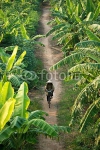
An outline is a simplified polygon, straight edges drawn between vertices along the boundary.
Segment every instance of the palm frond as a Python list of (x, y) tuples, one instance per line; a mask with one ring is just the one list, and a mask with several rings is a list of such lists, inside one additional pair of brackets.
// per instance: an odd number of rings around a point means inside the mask
[[(68, 37), (69, 35), (68, 34), (70, 33), (65, 33), (63, 36), (58, 39), (58, 44), (62, 45), (60, 44), (65, 45), (66, 45), (65, 42), (65, 40), (67, 44), (69, 41)], [(64, 46), (65, 47), (64, 45), (62, 48), (62, 50)], [(64, 50), (63, 49), (63, 51), (64, 51)]]
[(33, 119), (29, 121), (29, 124), (33, 124), (33, 125), (41, 130), (46, 134), (50, 136), (57, 136), (58, 135), (56, 131), (53, 127), (43, 120), (41, 119)]
[(52, 15), (66, 21), (68, 18), (66, 15), (58, 11), (54, 11), (53, 13), (52, 11)]
[(42, 37), (45, 37), (45, 35), (37, 35), (33, 37), (32, 40), (35, 40)]
[(95, 124), (95, 131), (96, 135), (95, 142), (96, 146), (98, 146), (100, 141), (100, 118), (98, 119), (97, 120)]
[(46, 35), (47, 36), (48, 36), (54, 32), (61, 29), (64, 25), (65, 27), (65, 23), (60, 23), (62, 24), (59, 24), (53, 27)]
[[(73, 72), (77, 73), (76, 72), (88, 75), (92, 76), (96, 75), (94, 76), (99, 75), (100, 69), (100, 63), (85, 63), (83, 64), (79, 64), (71, 68), (68, 72), (71, 73), (75, 73)], [(94, 71), (95, 69), (95, 73)]]
[(83, 49), (80, 48), (78, 49), (76, 49), (75, 52), (80, 52), (84, 53), (84, 54), (86, 58), (90, 58), (95, 61), (95, 62), (100, 63), (100, 51), (98, 49), (90, 48), (92, 49), (88, 48), (81, 48)]
[(98, 18), (100, 11), (100, 4), (98, 4), (98, 6), (95, 11), (93, 18), (93, 20), (96, 20)]
[(86, 29), (86, 33), (90, 40), (94, 40), (95, 41), (100, 42), (100, 38), (99, 38), (92, 32), (88, 29)]
[(82, 87), (86, 85), (87, 81), (88, 80), (84, 77), (80, 77), (82, 78), (75, 84), (75, 88), (77, 88), (81, 86), (82, 86)]
[(9, 57), (5, 52), (3, 48), (0, 48), (0, 61), (1, 59), (3, 63), (7, 63), (9, 58)]
[(91, 102), (95, 101), (95, 100), (97, 97), (97, 92), (100, 87), (100, 76), (97, 77), (97, 78), (92, 81), (92, 82), (85, 86), (85, 88), (83, 88), (83, 89), (79, 94), (77, 97), (73, 106), (72, 112), (72, 116), (75, 117), (75, 115), (78, 111), (82, 109), (83, 104), (87, 104), (88, 102), (93, 101)]
[(49, 115), (45, 112), (41, 110), (38, 110), (31, 112), (29, 117), (28, 120), (34, 119), (38, 118), (37, 119), (39, 118), (40, 119), (44, 116), (42, 115), (47, 115), (45, 116)]
[(90, 41), (84, 41), (80, 42), (75, 45), (75, 48), (85, 48), (89, 47), (93, 48), (96, 47), (100, 47), (100, 42), (92, 40), (88, 40)]
[(61, 126), (53, 125), (53, 127), (56, 131), (56, 132), (60, 133), (59, 132), (63, 133), (61, 132), (67, 133), (65, 132), (70, 132), (70, 130), (71, 130), (69, 126)]
[(30, 42), (35, 45), (39, 45), (44, 47), (46, 46), (42, 43), (38, 41), (33, 40), (33, 41)]
[[(65, 50), (68, 46), (73, 47), (73, 44), (74, 38), (72, 37), (71, 36), (68, 42), (66, 42), (66, 45), (65, 43), (62, 49), (63, 49), (64, 52)], [(66, 39), (66, 36), (65, 37)]]
[(19, 87), (21, 83), (19, 79), (16, 75), (12, 74), (10, 74), (9, 76), (8, 74), (8, 79), (12, 84), (14, 87)]
[(96, 114), (97, 114), (98, 111), (99, 113), (99, 107), (98, 106), (100, 103), (100, 98), (96, 100), (89, 106), (89, 107), (85, 113), (82, 119), (81, 118), (80, 127), (80, 132), (84, 131), (85, 127), (89, 124), (90, 124), (91, 120), (92, 122), (91, 118)]
[(86, 54), (86, 57), (92, 58), (90, 59), (97, 61), (95, 62), (100, 63), (100, 52), (98, 50), (90, 49), (84, 49), (84, 53)]
[(87, 13), (92, 12), (94, 12), (95, 6), (92, 1), (93, 0), (89, 0), (88, 2), (87, 0), (86, 7)]
[(75, 53), (71, 55), (66, 57), (58, 62), (54, 65), (51, 67), (50, 66), (50, 70), (55, 70), (65, 65), (73, 65), (79, 62), (80, 60), (81, 62), (83, 58), (84, 60), (84, 54), (82, 53)]
[(61, 38), (64, 34), (65, 36), (65, 32), (61, 30), (61, 31), (54, 35), (52, 39), (54, 40), (58, 38)]

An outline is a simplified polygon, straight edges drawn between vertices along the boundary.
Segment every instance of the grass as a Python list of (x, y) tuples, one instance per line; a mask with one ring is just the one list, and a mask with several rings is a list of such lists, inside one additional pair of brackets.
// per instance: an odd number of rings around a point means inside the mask
[[(58, 105), (58, 124), (62, 126), (69, 126), (69, 125), (71, 118), (71, 110), (74, 103), (74, 101), (76, 97), (79, 92), (80, 91), (75, 90), (77, 91), (73, 90), (73, 87), (76, 82), (76, 81), (73, 80), (68, 82), (63, 81), (62, 86), (62, 90), (61, 99)], [(76, 136), (76, 133), (71, 133), (73, 132), (66, 134), (65, 133), (63, 140), (65, 141), (63, 141), (65, 145), (66, 149), (67, 150), (73, 150), (72, 145), (72, 141), (73, 143), (74, 136)]]
[(42, 110), (42, 99), (43, 101), (42, 97), (40, 98), (41, 97), (38, 98), (34, 97), (36, 98), (32, 98), (30, 102), (29, 111)]
[[(73, 88), (75, 84), (77, 82), (73, 80), (68, 82), (63, 81), (62, 86), (62, 90), (61, 99), (58, 105), (58, 124), (61, 125), (68, 126), (70, 122), (71, 118), (71, 113), (72, 107), (74, 103), (75, 99), (80, 91), (80, 89), (74, 90), (73, 89)], [(66, 150), (94, 150), (94, 139), (92, 129), (90, 128), (83, 133), (79, 133), (78, 129), (79, 125), (78, 123), (74, 122), (75, 123), (74, 126), (71, 127), (71, 132), (64, 135), (62, 135), (62, 139), (65, 141), (63, 141), (65, 145)], [(98, 150), (100, 149), (95, 149)]]
[(73, 91), (73, 87), (76, 82), (76, 81), (73, 80), (68, 82), (63, 81), (62, 90), (63, 91), (61, 95), (61, 100), (58, 105), (59, 106), (58, 117), (58, 121), (60, 125), (69, 125), (69, 124), (71, 117), (71, 110), (74, 103), (74, 101), (76, 97), (79, 92), (80, 91), (74, 90)]

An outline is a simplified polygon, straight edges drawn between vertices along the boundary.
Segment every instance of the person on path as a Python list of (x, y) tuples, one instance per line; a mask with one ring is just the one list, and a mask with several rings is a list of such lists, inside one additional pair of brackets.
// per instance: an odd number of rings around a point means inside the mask
[(50, 80), (46, 82), (45, 91), (46, 92), (47, 100), (48, 101), (50, 95), (52, 99), (53, 95), (54, 89), (54, 86), (51, 80)]

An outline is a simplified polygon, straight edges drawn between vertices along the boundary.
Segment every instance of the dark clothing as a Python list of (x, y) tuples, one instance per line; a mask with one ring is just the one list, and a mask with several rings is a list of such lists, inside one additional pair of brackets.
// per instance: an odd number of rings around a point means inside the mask
[(53, 96), (54, 88), (54, 87), (52, 83), (48, 83), (45, 88), (45, 91), (47, 96), (47, 100), (48, 102), (49, 98)]

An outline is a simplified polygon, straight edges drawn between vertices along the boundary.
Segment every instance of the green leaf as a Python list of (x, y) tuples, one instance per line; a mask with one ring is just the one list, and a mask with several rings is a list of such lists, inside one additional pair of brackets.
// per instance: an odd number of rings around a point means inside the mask
[[(76, 74), (76, 72), (80, 73), (78, 72), (86, 74), (88, 73), (90, 75), (91, 74), (92, 76), (92, 71), (94, 75), (93, 69), (94, 70), (96, 71), (94, 72), (98, 72), (98, 70), (100, 70), (100, 64), (98, 63), (85, 63), (83, 64), (79, 64), (75, 66), (68, 70), (70, 71), (67, 71), (71, 73), (75, 72)], [(98, 73), (98, 74), (99, 74), (100, 73)]]
[(81, 23), (82, 22), (79, 16), (75, 15), (75, 18), (78, 23)]
[(26, 121), (27, 120), (19, 116), (16, 116), (12, 122), (11, 123), (11, 128), (20, 129), (25, 123)]
[(88, 21), (92, 20), (93, 16), (93, 13), (92, 12), (88, 12), (90, 13), (88, 14), (86, 19), (84, 20)]
[(3, 39), (3, 34), (1, 34), (0, 37), (0, 43)]
[(80, 0), (83, 10), (86, 10), (86, 5), (83, 0)]
[(65, 32), (63, 31), (59, 31), (61, 32), (58, 32), (54, 35), (52, 39), (54, 40), (58, 38), (58, 39), (61, 38), (63, 38), (61, 37), (65, 35)]
[(32, 40), (36, 40), (38, 38), (45, 37), (45, 35), (37, 35), (33, 37)]
[(19, 116), (24, 118), (28, 118), (29, 114), (27, 110), (28, 107), (30, 103), (30, 100), (28, 96), (27, 95), (28, 91), (28, 87), (26, 83), (24, 81), (21, 85), (15, 98), (16, 100), (14, 114), (14, 116)]
[(81, 62), (84, 57), (84, 54), (82, 53), (75, 53), (71, 55), (67, 57), (66, 57), (58, 62), (54, 65), (51, 67), (50, 66), (50, 70), (54, 70), (59, 68), (65, 65), (71, 65), (76, 63), (80, 61), (81, 59)]
[(95, 62), (100, 63), (100, 52), (98, 50), (90, 49), (91, 50), (88, 49), (84, 52), (86, 53), (86, 57), (88, 57), (95, 61)]
[(41, 110), (38, 110), (31, 112), (29, 117), (28, 120), (39, 118), (41, 119), (43, 115), (47, 115), (45, 116), (49, 115), (45, 112)]
[(14, 132), (14, 129), (9, 126), (10, 127), (5, 127), (0, 133), (0, 143), (1, 143), (5, 140), (9, 138), (12, 133)]
[(18, 49), (18, 47), (17, 45), (14, 49), (14, 50), (12, 54), (8, 60), (8, 62), (6, 67), (6, 71), (10, 71), (12, 69), (14, 61), (15, 61), (16, 54)]
[(3, 19), (5, 18), (5, 15), (2, 9), (0, 9), (0, 18)]
[(87, 13), (92, 12), (94, 13), (95, 7), (92, 1), (93, 0), (87, 0), (87, 2), (86, 9)]
[[(97, 96), (97, 94), (96, 93), (98, 88), (100, 88), (100, 76), (97, 77), (97, 78), (92, 81), (92, 82), (85, 86), (86, 87), (82, 89), (82, 90), (77, 97), (74, 103), (72, 111), (72, 116), (75, 117), (77, 111), (81, 109), (82, 109), (82, 104), (88, 102), (88, 100), (91, 100), (92, 102), (95, 101), (95, 100)], [(93, 93), (94, 91), (94, 95)]]
[(83, 132), (85, 128), (90, 122), (91, 118), (96, 114), (97, 114), (98, 111), (99, 113), (99, 109), (98, 104), (100, 104), (100, 97), (99, 99), (94, 101), (89, 107), (82, 118), (80, 124), (80, 132)]
[(71, 129), (69, 126), (63, 126), (53, 125), (53, 127), (58, 133), (62, 132), (60, 133), (64, 132), (64, 133), (68, 132), (69, 133)]
[(58, 11), (56, 11), (51, 14), (55, 17), (57, 17), (61, 19), (66, 21), (68, 18), (66, 15)]
[[(66, 26), (66, 24), (64, 23), (60, 23), (62, 24), (59, 24), (53, 27), (46, 35), (47, 36), (48, 36), (54, 32), (60, 30), (62, 27)], [(67, 25), (67, 26), (68, 26), (69, 25)]]
[(25, 55), (26, 55), (26, 51), (24, 51), (20, 56), (16, 62), (15, 62), (14, 66), (19, 66), (23, 60)]
[(7, 63), (9, 58), (7, 54), (5, 53), (4, 49), (0, 48), (0, 57), (3, 62), (3, 63)]
[(28, 37), (27, 32), (23, 24), (21, 24), (20, 27), (23, 38), (27, 39), (28, 41), (29, 39), (29, 35)]
[(12, 86), (18, 88), (19, 87), (21, 83), (19, 78), (15, 75), (13, 74), (11, 74), (7, 76), (9, 81), (11, 82)]
[(13, 98), (14, 94), (14, 89), (12, 87), (10, 82), (5, 82), (0, 92), (0, 106), (4, 105), (4, 104), (9, 98)]
[(95, 11), (93, 18), (93, 20), (96, 20), (98, 18), (100, 11), (100, 3), (99, 1), (98, 6)]
[(95, 41), (100, 42), (100, 38), (99, 38), (92, 32), (88, 29), (86, 29), (86, 34), (88, 35), (89, 39)]
[(98, 42), (99, 41), (89, 40), (88, 41), (84, 41), (80, 42), (75, 45), (75, 48), (82, 48), (83, 49), (89, 47), (93, 47), (91, 48), (96, 47), (100, 47), (100, 41)]
[(50, 136), (57, 136), (58, 135), (54, 128), (46, 122), (44, 120), (40, 119), (33, 119), (29, 121), (29, 124), (32, 124), (36, 127), (42, 130), (44, 133), (49, 135)]
[(12, 114), (14, 110), (15, 100), (14, 98), (11, 98), (7, 101), (6, 102), (0, 110), (0, 130), (2, 130), (7, 122), (8, 122), (11, 117)]
[(0, 92), (2, 90), (3, 82), (1, 80), (0, 85)]

